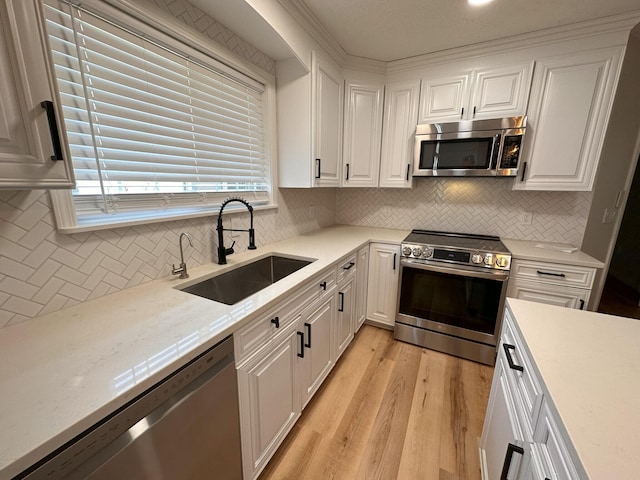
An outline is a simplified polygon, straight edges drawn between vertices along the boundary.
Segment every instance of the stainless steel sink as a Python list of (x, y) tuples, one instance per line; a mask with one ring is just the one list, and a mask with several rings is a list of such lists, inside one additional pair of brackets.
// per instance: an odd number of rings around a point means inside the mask
[(313, 260), (290, 258), (276, 255), (273, 255), (260, 259), (187, 287), (181, 289), (182, 291), (229, 305), (232, 305), (269, 286), (311, 263)]

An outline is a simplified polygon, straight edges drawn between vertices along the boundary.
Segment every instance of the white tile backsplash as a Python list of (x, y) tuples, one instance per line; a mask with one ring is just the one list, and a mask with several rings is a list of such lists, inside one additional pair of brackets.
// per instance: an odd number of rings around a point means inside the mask
[[(580, 247), (583, 237), (592, 196), (590, 192), (544, 192), (512, 191), (513, 179), (479, 178), (417, 178), (413, 189), (338, 189), (336, 223), (408, 229), (416, 228), (496, 235), (507, 238), (567, 243)], [(532, 223), (528, 225), (520, 224), (521, 212), (532, 212)]]

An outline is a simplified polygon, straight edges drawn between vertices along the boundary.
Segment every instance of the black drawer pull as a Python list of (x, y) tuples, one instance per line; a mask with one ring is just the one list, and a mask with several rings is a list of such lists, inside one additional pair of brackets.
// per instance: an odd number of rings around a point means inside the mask
[(349, 179), (349, 171), (350, 167), (348, 163), (346, 165), (346, 181), (350, 180)]
[(580, 305), (579, 309), (582, 310), (584, 309), (585, 303), (584, 299), (580, 299)]
[(340, 300), (340, 305), (338, 309), (338, 312), (344, 312), (344, 294), (343, 292), (339, 292)]
[(300, 341), (300, 352), (297, 353), (297, 356), (301, 358), (304, 358), (304, 333), (302, 332), (296, 332), (299, 337)]
[(511, 464), (512, 459), (514, 452), (524, 456), (524, 449), (516, 445), (509, 443), (506, 453), (502, 471), (500, 478), (500, 480), (509, 480), (507, 478)]
[(355, 264), (354, 262), (350, 262), (345, 266), (343, 266), (343, 270), (350, 270)]
[(524, 162), (522, 170), (521, 181), (524, 181), (525, 179), (526, 172), (527, 166), (527, 162)]
[(40, 103), (41, 107), (45, 109), (49, 126), (50, 134), (51, 136), (54, 153), (50, 158), (52, 161), (56, 161), (63, 160), (62, 148), (61, 143), (59, 131), (55, 114), (54, 106), (52, 101), (47, 100)]
[(397, 255), (398, 254), (394, 253), (393, 260), (393, 268), (394, 272), (396, 269), (396, 265)]
[(407, 166), (406, 179), (407, 183), (409, 180), (411, 164), (408, 164)]
[(316, 176), (315, 177), (316, 179), (320, 179), (321, 177), (321, 160), (320, 158), (316, 158), (317, 168)]
[(509, 366), (512, 369), (523, 372), (524, 370), (523, 366), (515, 364), (511, 355), (510, 349), (515, 351), (515, 347), (514, 345), (503, 343), (503, 346)]
[(559, 277), (564, 278), (567, 276), (563, 273), (547, 272), (539, 270), (536, 270), (537, 274), (541, 275), (545, 275)]
[(305, 347), (310, 348), (311, 348), (311, 324), (305, 322), (304, 325), (307, 330), (307, 341), (304, 345)]
[(271, 319), (271, 323), (275, 325), (276, 328), (279, 328), (280, 326), (279, 317), (277, 316)]
[(328, 289), (327, 288), (327, 282), (325, 281), (320, 283), (320, 287), (324, 290)]

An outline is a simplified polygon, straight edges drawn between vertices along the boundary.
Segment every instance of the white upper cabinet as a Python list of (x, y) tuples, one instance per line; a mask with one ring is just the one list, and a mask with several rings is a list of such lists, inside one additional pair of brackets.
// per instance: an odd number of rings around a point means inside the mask
[(382, 109), (384, 90), (383, 82), (364, 83), (347, 79), (346, 84), (344, 126), (343, 162), (342, 187), (374, 187), (378, 186), (380, 158), (380, 140), (382, 133)]
[(533, 82), (526, 135), (523, 147), (522, 173), (515, 184), (514, 189), (536, 190), (589, 191), (592, 187), (612, 104), (622, 56), (623, 48), (607, 48), (580, 54), (560, 56), (539, 60)]
[(298, 188), (321, 187), (339, 187), (342, 146), (343, 82), (340, 68), (312, 52), (311, 72), (305, 72), (296, 58), (279, 61), (276, 66), (277, 88), (277, 108), (279, 163), (279, 186)]
[(533, 71), (534, 61), (498, 67), (491, 67), (469, 71), (455, 72), (452, 66), (452, 74), (429, 75), (422, 78), (418, 124), (505, 117), (524, 115), (526, 111)]
[(411, 172), (413, 161), (413, 149), (416, 126), (420, 88), (420, 83), (418, 79), (414, 80), (395, 82), (387, 84), (385, 90), (384, 113), (381, 154), (379, 187), (411, 188), (413, 183)]
[(46, 47), (46, 39), (40, 36), (44, 30), (39, 2), (34, 0), (9, 0), (0, 3), (0, 96), (0, 189), (72, 188), (75, 181), (66, 139), (62, 114), (54, 83), (54, 78)]

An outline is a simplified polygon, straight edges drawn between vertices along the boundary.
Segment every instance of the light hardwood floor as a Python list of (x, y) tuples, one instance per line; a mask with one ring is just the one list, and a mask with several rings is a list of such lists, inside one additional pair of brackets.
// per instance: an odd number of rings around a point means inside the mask
[(357, 335), (324, 384), (304, 410), (301, 417), (263, 472), (258, 480), (328, 480), (332, 479), (401, 480), (480, 480), (478, 446), (492, 378), (493, 368), (393, 340), (392, 332), (365, 325)]

